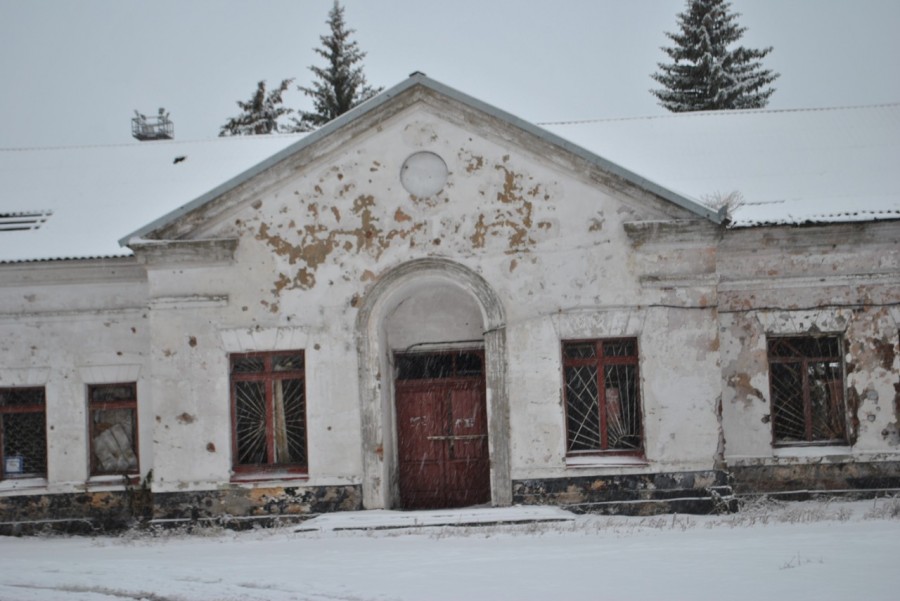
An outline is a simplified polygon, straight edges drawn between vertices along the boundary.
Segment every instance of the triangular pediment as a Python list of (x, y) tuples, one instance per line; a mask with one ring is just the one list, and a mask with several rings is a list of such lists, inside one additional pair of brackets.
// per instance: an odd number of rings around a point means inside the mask
[(627, 202), (633, 203), (638, 214), (648, 211), (647, 218), (705, 219), (717, 224), (723, 220), (720, 214), (690, 199), (673, 192), (540, 128), (417, 73), (403, 82), (359, 106), (244, 172), (120, 240), (125, 245), (143, 240), (172, 240), (202, 237), (245, 204), (252, 204), (264, 191), (277, 187), (297, 173), (313, 166), (321, 167), (330, 158), (352, 152), (355, 141), (376, 135), (388, 125), (406, 118), (413, 123), (417, 110), (424, 110), (435, 118), (472, 131), (472, 136), (483, 136), (509, 148), (509, 153), (524, 152), (609, 189), (620, 191)]

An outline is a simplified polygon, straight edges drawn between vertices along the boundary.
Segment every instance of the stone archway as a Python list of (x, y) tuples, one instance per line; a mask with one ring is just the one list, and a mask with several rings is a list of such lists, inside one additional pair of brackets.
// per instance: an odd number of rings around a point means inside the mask
[(367, 294), (357, 316), (357, 345), (359, 357), (359, 385), (361, 406), (363, 477), (363, 507), (370, 509), (393, 507), (397, 497), (393, 377), (390, 360), (391, 352), (386, 329), (386, 320), (399, 304), (434, 286), (449, 286), (463, 293), (475, 303), (481, 315), (482, 334), (485, 362), (485, 381), (491, 469), (491, 503), (496, 506), (509, 505), (512, 500), (509, 440), (509, 405), (506, 381), (507, 365), (505, 311), (499, 298), (484, 278), (465, 266), (445, 259), (429, 258), (405, 263), (385, 273)]

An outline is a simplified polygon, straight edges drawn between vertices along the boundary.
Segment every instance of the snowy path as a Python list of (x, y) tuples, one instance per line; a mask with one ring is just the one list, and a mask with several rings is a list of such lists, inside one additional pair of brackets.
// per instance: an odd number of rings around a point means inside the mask
[(898, 598), (897, 560), (900, 555), (900, 500), (850, 503), (797, 503), (725, 517), (671, 516), (636, 518), (581, 516), (571, 522), (499, 526), (418, 528), (414, 530), (334, 531), (340, 515), (329, 516), (330, 528), (311, 532), (295, 532), (296, 527), (238, 533), (215, 530), (195, 536), (167, 533), (157, 536), (0, 538), (0, 598), (4, 601), (47, 601), (51, 600), (106, 601), (147, 599), (151, 601), (298, 600), (539, 600), (567, 598), (589, 600), (731, 600), (789, 599), (893, 601)]

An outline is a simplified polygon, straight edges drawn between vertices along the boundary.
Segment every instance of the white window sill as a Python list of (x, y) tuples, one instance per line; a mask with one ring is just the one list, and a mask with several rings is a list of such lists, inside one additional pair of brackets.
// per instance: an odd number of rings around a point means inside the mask
[(7, 479), (0, 481), (0, 493), (8, 492), (29, 491), (47, 489), (48, 483), (46, 478), (38, 477), (34, 478)]
[(566, 458), (566, 468), (618, 467), (639, 467), (648, 466), (649, 463), (645, 457), (613, 455), (608, 456), (596, 455), (586, 455), (582, 456), (572, 456)]
[(126, 479), (128, 484), (134, 486), (138, 486), (140, 481), (140, 476), (136, 473), (134, 474), (112, 475), (103, 475), (91, 476), (86, 482), (86, 488), (91, 489), (108, 488), (106, 489), (123, 488), (126, 486)]
[(851, 455), (851, 447), (847, 446), (820, 445), (818, 446), (806, 446), (778, 447), (773, 449), (773, 453), (775, 457), (817, 457), (837, 455)]
[(237, 484), (262, 484), (271, 483), (276, 485), (280, 485), (287, 481), (298, 481), (303, 482), (309, 479), (308, 473), (302, 473), (286, 471), (262, 471), (258, 472), (240, 472), (232, 473), (231, 478), (231, 482)]

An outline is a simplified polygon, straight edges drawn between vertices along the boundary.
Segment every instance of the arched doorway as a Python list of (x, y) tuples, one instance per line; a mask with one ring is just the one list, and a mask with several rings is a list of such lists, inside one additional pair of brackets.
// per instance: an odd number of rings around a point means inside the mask
[(508, 505), (511, 501), (504, 312), (497, 296), (482, 277), (455, 262), (439, 259), (423, 259), (404, 264), (385, 274), (367, 295), (358, 317), (363, 458), (363, 501), (365, 508), (462, 506), (490, 501), (494, 505)]

